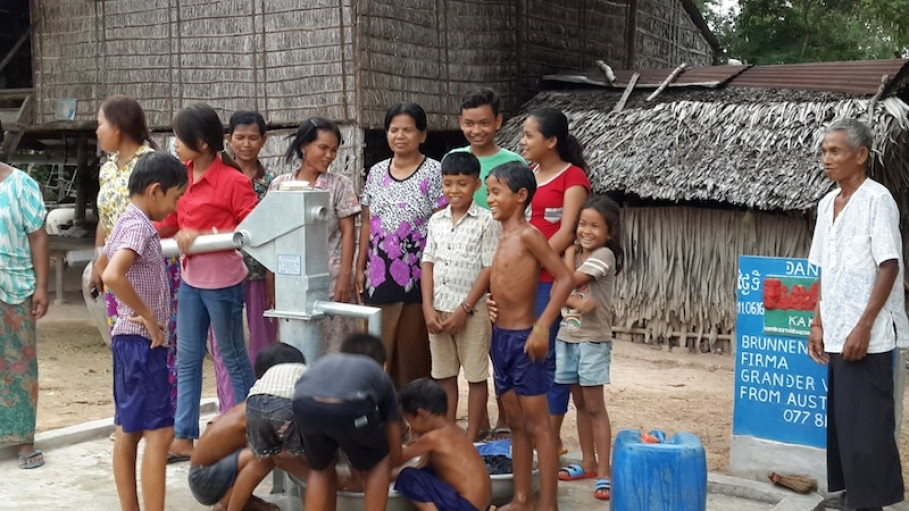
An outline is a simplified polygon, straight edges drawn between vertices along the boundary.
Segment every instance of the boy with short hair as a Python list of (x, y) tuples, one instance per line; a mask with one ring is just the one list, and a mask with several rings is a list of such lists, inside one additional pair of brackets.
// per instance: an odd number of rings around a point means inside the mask
[(402, 454), (403, 461), (422, 456), (422, 468), (405, 468), (400, 471), (394, 489), (414, 502), (420, 509), (433, 505), (436, 509), (448, 511), (470, 511), (487, 510), (491, 501), (491, 481), (486, 467), (476, 448), (455, 423), (446, 416), (447, 401), (445, 392), (439, 384), (428, 378), (421, 378), (406, 385), (399, 393), (399, 402), (403, 418), (410, 425), (411, 431), (419, 435), (416, 441), (404, 448)]
[(391, 468), (398, 465), (401, 452), (401, 426), (394, 385), (383, 367), (387, 359), (384, 343), (372, 335), (358, 333), (349, 335), (341, 347), (341, 353), (325, 355), (313, 364), (302, 376), (297, 384), (294, 399), (294, 414), (301, 434), (306, 457), (311, 468), (307, 481), (305, 509), (310, 510), (334, 509), (337, 485), (335, 467), (338, 448), (349, 457), (352, 468), (365, 472), (366, 483), (364, 503), (366, 511), (384, 511), (387, 502)]
[(116, 223), (95, 265), (104, 282), (116, 297), (118, 317), (112, 332), (112, 352), (114, 375), (114, 393), (116, 433), (113, 458), (114, 476), (122, 509), (139, 509), (136, 479), (136, 462), (138, 443), (144, 438), (146, 442), (141, 471), (144, 510), (164, 510), (165, 492), (165, 470), (169, 447), (174, 435), (174, 419), (166, 352), (162, 347), (165, 343), (170, 301), (168, 281), (159, 236), (151, 221), (161, 221), (176, 209), (177, 201), (187, 187), (187, 175), (184, 165), (176, 158), (165, 153), (151, 152), (139, 158), (129, 179), (128, 190), (131, 202)]
[(487, 201), (487, 190), (482, 185), (492, 168), (508, 162), (526, 162), (522, 156), (509, 150), (499, 147), (495, 142), (495, 136), (502, 126), (503, 122), (503, 116), (500, 110), (500, 97), (495, 90), (487, 87), (472, 90), (465, 94), (460, 105), (459, 124), (463, 134), (470, 145), (452, 150), (449, 154), (457, 152), (469, 152), (478, 158), (481, 169), (481, 185), (474, 194), (474, 203), (485, 209), (489, 209)]
[(306, 369), (304, 356), (298, 349), (288, 344), (278, 342), (266, 347), (258, 354), (254, 369), (257, 380), (249, 392), (246, 402), (246, 436), (249, 449), (257, 458), (256, 462), (239, 471), (229, 503), (228, 511), (239, 511), (243, 509), (256, 486), (275, 467), (275, 459), (282, 455), (295, 457), (303, 454), (302, 442), (294, 419), (292, 401), (295, 385)]
[[(515, 492), (510, 508), (530, 508), (532, 451), (535, 444), (538, 453), (541, 483), (540, 509), (557, 510), (556, 494), (558, 459), (556, 438), (550, 425), (546, 394), (550, 385), (545, 362), (549, 347), (549, 330), (573, 288), (572, 274), (549, 245), (543, 235), (525, 220), (525, 210), (536, 190), (535, 176), (526, 164), (510, 162), (493, 169), (486, 180), (491, 211), (494, 218), (502, 223), (503, 231), (491, 268), (490, 291), (496, 302), (498, 313), (492, 336), (492, 355), (496, 392), (502, 399), (512, 431)], [(539, 319), (533, 314), (536, 289), (541, 266), (554, 276), (550, 299)]]
[(426, 246), (423, 253), (421, 278), (424, 314), (428, 330), (432, 363), (432, 376), (444, 388), (449, 406), (447, 417), (455, 422), (458, 398), (457, 377), (462, 365), (469, 386), (467, 439), (479, 440), (480, 423), (484, 418), (488, 397), (489, 359), (491, 329), (484, 297), (489, 285), (489, 271), (500, 231), (490, 212), (473, 203), (473, 195), (480, 186), (480, 163), (470, 152), (454, 152), (447, 155), (441, 163), (443, 193), (449, 205), (432, 215), (428, 224)]

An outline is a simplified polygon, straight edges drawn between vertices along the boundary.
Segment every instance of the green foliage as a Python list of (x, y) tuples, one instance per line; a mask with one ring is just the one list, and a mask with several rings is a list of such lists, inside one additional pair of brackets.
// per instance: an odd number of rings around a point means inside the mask
[(894, 58), (906, 54), (909, 49), (909, 0), (740, 0), (738, 12), (718, 12), (717, 0), (698, 0), (705, 10), (705, 15), (729, 57), (755, 64), (773, 64), (803, 62)]

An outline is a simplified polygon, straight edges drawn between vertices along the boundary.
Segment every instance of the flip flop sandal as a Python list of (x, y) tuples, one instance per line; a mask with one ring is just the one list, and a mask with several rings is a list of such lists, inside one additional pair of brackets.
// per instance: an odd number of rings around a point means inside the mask
[(596, 472), (586, 472), (582, 466), (578, 464), (570, 464), (559, 469), (558, 479), (562, 481), (572, 481), (595, 478), (596, 476)]
[(172, 464), (190, 461), (190, 456), (182, 455), (174, 453), (168, 452), (166, 464)]
[(609, 479), (597, 479), (594, 493), (594, 497), (599, 500), (609, 500), (611, 495), (611, 483)]
[(21, 469), (32, 469), (40, 467), (44, 465), (45, 461), (43, 457), (43, 451), (39, 450), (36, 450), (32, 453), (27, 455), (21, 454), (18, 455), (18, 467)]
[(488, 440), (494, 441), (499, 440), (510, 439), (511, 435), (511, 430), (507, 427), (497, 427), (492, 430), (489, 435)]

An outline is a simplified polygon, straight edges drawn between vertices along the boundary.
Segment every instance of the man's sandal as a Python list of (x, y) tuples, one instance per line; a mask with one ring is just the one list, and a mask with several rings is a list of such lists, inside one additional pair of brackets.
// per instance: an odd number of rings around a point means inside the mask
[(594, 497), (599, 500), (609, 500), (611, 495), (611, 483), (609, 479), (597, 479), (595, 486)]

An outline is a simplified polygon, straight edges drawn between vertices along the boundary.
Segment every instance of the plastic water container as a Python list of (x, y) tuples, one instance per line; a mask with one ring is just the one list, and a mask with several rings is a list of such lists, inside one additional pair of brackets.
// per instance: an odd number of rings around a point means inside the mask
[(613, 451), (611, 510), (616, 511), (702, 511), (706, 510), (707, 490), (706, 458), (703, 447), (698, 437), (692, 433), (678, 432), (663, 443), (652, 444), (641, 442), (641, 431), (626, 429), (618, 432)]

